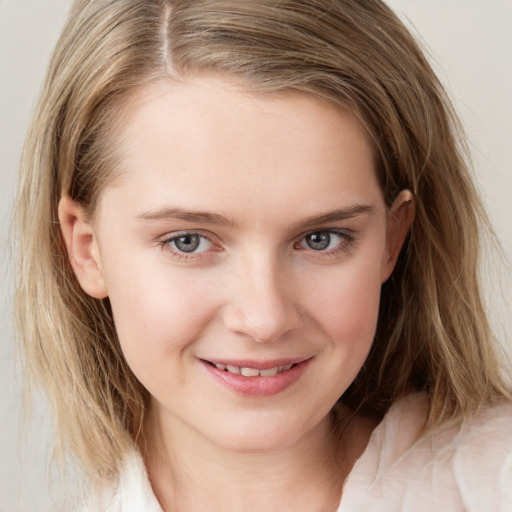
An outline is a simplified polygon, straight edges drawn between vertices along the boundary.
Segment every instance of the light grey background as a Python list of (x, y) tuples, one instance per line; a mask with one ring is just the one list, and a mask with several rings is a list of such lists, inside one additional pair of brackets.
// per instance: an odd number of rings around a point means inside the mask
[[(37, 411), (27, 435), (21, 434), (22, 424), (19, 419), (21, 381), (15, 365), (16, 346), (12, 334), (10, 316), (11, 301), (9, 252), (4, 241), (7, 233), (8, 218), (14, 194), (17, 164), (30, 113), (33, 107), (51, 51), (71, 0), (0, 0), (0, 213), (1, 217), (0, 325), (0, 512), (50, 510), (43, 459), (48, 449), (50, 436), (49, 420), (42, 405)], [(511, 259), (512, 241), (512, 0), (389, 0), (389, 4), (402, 15), (428, 48), (435, 67), (449, 91), (467, 131), (474, 159), (476, 178), (492, 221), (503, 245), (506, 258)], [(486, 261), (486, 288), (493, 324), (503, 344), (512, 352), (512, 301), (510, 264), (494, 258)]]

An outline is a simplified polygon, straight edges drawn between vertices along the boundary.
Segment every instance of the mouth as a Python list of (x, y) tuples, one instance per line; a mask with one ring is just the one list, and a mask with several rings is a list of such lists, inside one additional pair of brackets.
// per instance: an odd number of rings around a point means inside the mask
[[(269, 368), (262, 368), (257, 365), (252, 365), (238, 366), (233, 364), (223, 363), (217, 363), (210, 361), (204, 361), (208, 364), (221, 371), (227, 372), (236, 375), (240, 375), (244, 377), (273, 377), (289, 370), (301, 362), (295, 363), (290, 362), (285, 364), (276, 365)], [(259, 366), (265, 366), (264, 364)]]
[(310, 357), (279, 359), (263, 361), (249, 360), (242, 360), (200, 359), (202, 365), (217, 382), (240, 395), (257, 398), (261, 398), (279, 394), (299, 380), (308, 367), (314, 356)]

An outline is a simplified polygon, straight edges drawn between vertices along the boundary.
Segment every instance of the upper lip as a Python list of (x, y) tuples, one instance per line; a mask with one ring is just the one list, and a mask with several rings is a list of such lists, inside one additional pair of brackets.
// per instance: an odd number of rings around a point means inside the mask
[(276, 367), (300, 363), (312, 358), (312, 355), (307, 357), (283, 358), (263, 361), (259, 360), (235, 359), (211, 358), (202, 358), (202, 360), (213, 364), (214, 365), (218, 364), (235, 366), (241, 368), (250, 368), (262, 370), (270, 369)]

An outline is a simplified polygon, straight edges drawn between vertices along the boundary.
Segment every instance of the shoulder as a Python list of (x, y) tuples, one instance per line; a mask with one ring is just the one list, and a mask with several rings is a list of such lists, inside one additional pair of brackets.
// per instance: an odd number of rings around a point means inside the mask
[(142, 458), (138, 452), (134, 450), (125, 455), (122, 469), (116, 482), (109, 483), (92, 494), (84, 505), (77, 512), (163, 512), (152, 490)]
[(427, 412), (427, 399), (422, 395), (416, 394), (405, 397), (394, 404), (380, 425), (375, 429), (365, 452), (355, 465), (344, 489), (341, 511), (376, 510), (384, 504), (391, 510), (418, 512), (436, 510), (468, 512), (504, 512), (512, 509), (512, 404), (485, 409), (459, 424), (446, 424), (425, 433), (424, 428)]
[(485, 409), (463, 423), (446, 447), (448, 454), (453, 454), (452, 466), (454, 473), (454, 479), (463, 501), (468, 504), (468, 511), (474, 511), (512, 510), (512, 405), (508, 404), (497, 407)]

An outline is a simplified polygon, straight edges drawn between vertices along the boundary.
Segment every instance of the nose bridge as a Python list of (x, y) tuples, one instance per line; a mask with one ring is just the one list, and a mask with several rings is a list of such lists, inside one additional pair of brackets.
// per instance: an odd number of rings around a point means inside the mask
[(246, 335), (257, 341), (264, 342), (270, 342), (278, 339), (287, 332), (297, 327), (300, 317), (291, 276), (286, 267), (281, 261), (276, 251), (269, 250), (265, 252), (261, 251), (244, 258), (237, 272), (233, 277), (229, 302), (226, 307), (224, 318), (224, 322), (229, 329), (240, 334)]

